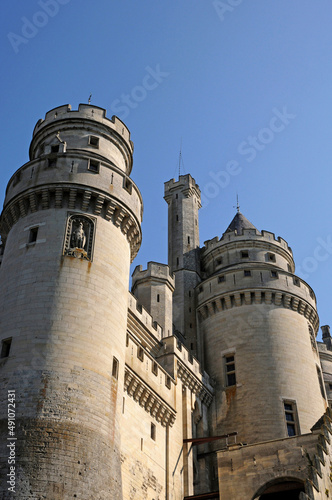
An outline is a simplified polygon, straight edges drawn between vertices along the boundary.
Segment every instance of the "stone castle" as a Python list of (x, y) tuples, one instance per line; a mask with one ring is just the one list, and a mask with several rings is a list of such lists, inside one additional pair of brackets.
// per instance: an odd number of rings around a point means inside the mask
[(332, 342), (329, 326), (322, 326), (323, 342), (315, 342), (319, 326), (314, 290), (296, 275), (292, 252), (286, 241), (268, 231), (260, 231), (238, 211), (220, 238), (215, 237), (200, 247), (198, 213), (200, 206), (200, 188), (189, 174), (165, 183), (165, 197), (168, 207), (168, 264), (149, 262), (146, 269), (137, 265), (132, 276), (132, 292), (128, 291), (130, 265), (141, 244), (142, 196), (130, 176), (133, 160), (133, 147), (127, 127), (117, 117), (107, 118), (105, 109), (82, 103), (76, 111), (65, 105), (49, 111), (35, 126), (27, 163), (17, 170), (8, 183), (1, 220), (0, 319), (1, 438), (0, 443), (1, 499), (46, 500), (198, 500), (217, 499), (225, 500), (332, 499)]

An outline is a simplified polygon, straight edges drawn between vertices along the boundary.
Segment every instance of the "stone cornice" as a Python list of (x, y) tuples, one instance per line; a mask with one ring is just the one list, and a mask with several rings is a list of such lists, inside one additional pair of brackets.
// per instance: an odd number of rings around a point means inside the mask
[(176, 412), (148, 386), (144, 383), (142, 379), (127, 366), (125, 368), (124, 390), (142, 407), (165, 428), (168, 425), (173, 426), (176, 418)]
[(115, 198), (97, 189), (80, 185), (61, 183), (52, 185), (52, 184), (43, 185), (33, 189), (26, 191), (9, 202), (4, 209), (1, 218), (1, 231), (4, 240), (12, 226), (20, 219), (32, 213), (42, 210), (62, 208), (66, 208), (70, 210), (80, 210), (85, 213), (90, 213), (102, 217), (106, 220), (112, 222), (127, 238), (130, 245), (131, 253), (131, 261), (133, 261), (140, 247), (141, 241), (141, 230), (140, 225), (133, 213), (123, 204)]
[(319, 326), (319, 320), (317, 312), (309, 303), (293, 294), (279, 290), (263, 289), (254, 289), (241, 292), (224, 293), (213, 297), (209, 300), (205, 301), (198, 309), (199, 319), (202, 320), (219, 312), (244, 305), (251, 305), (264, 304), (269, 305), (273, 304), (277, 306), (292, 310), (304, 316), (312, 325), (316, 334)]

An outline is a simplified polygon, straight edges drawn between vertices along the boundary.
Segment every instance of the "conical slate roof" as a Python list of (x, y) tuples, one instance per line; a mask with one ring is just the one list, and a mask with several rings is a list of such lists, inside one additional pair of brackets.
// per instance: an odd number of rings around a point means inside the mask
[(241, 212), (237, 212), (234, 218), (233, 219), (225, 232), (232, 232), (236, 230), (238, 235), (244, 234), (243, 233), (243, 229), (253, 229), (257, 230), (257, 229)]

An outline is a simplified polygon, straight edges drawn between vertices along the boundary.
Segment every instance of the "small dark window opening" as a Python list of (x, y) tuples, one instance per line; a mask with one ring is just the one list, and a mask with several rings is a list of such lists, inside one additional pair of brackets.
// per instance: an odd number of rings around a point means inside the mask
[(219, 276), (218, 279), (218, 283), (226, 282), (225, 281), (225, 276), (223, 275), (221, 276)]
[(143, 361), (144, 357), (144, 352), (142, 347), (138, 347), (137, 354), (138, 359), (141, 361)]
[(235, 364), (235, 359), (234, 355), (228, 355), (230, 356), (225, 356), (226, 379), (226, 384), (227, 386), (231, 386), (236, 385)]
[(203, 292), (203, 288), (201, 285), (198, 290), (199, 293)]
[(192, 323), (190, 323), (190, 328), (192, 328)]
[(294, 285), (298, 286), (299, 288), (300, 286), (300, 280), (297, 278), (293, 278)]
[(176, 263), (177, 261), (177, 266), (179, 266), (179, 258), (177, 257)]
[(90, 159), (88, 169), (93, 172), (98, 173), (99, 173), (100, 163), (98, 161)]
[(220, 259), (217, 259), (216, 264), (218, 266), (222, 264), (222, 258), (218, 258)]
[(161, 295), (157, 294), (157, 302), (160, 302), (160, 296)]
[(171, 378), (168, 376), (166, 376), (165, 384), (168, 389), (172, 388), (171, 387)]
[(179, 219), (179, 216), (177, 214), (176, 216), (176, 220), (178, 223)]
[(176, 199), (178, 199), (178, 194), (176, 194)]
[(271, 253), (269, 253), (268, 256), (269, 261), (274, 262), (276, 262), (276, 258), (275, 254)]
[(153, 362), (152, 369), (152, 373), (157, 376), (158, 374), (158, 366), (156, 362)]
[(278, 278), (278, 274), (277, 271), (271, 271), (271, 277), (276, 278)]
[(250, 277), (251, 275), (251, 271), (249, 270), (244, 270), (244, 276), (246, 277)]
[(56, 165), (56, 158), (48, 158), (48, 168), (54, 168)]
[(123, 186), (126, 191), (130, 194), (132, 193), (132, 183), (129, 178), (124, 178), (124, 181)]
[(59, 145), (52, 145), (51, 148), (51, 153), (58, 153), (59, 151)]
[(151, 424), (151, 439), (155, 441), (156, 439), (156, 425), (152, 423)]
[(3, 358), (5, 358), (9, 356), (12, 340), (12, 338), (9, 338), (2, 340), (1, 349), (1, 353), (0, 357)]
[(89, 136), (89, 145), (93, 146), (97, 148), (99, 147), (99, 138), (95, 136)]
[(188, 292), (189, 296), (190, 298), (191, 296), (191, 291)]
[(35, 243), (37, 240), (38, 231), (38, 227), (33, 227), (35, 228), (31, 228), (29, 234), (29, 243)]
[(249, 255), (248, 251), (242, 251), (241, 254), (241, 258), (248, 258), (249, 256)]
[(118, 358), (113, 357), (112, 373), (112, 377), (115, 377), (113, 378), (118, 379), (119, 362), (117, 359)]
[(188, 236), (188, 244), (190, 244), (190, 236)]

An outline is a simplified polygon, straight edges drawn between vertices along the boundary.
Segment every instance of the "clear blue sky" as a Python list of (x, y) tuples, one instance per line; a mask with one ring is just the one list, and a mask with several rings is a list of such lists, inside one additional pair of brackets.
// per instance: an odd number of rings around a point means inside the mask
[(200, 213), (201, 242), (222, 234), (235, 214), (237, 192), (242, 212), (259, 230), (266, 229), (286, 239), (293, 250), (298, 272), (313, 288), (316, 293), (321, 324), (331, 323), (330, 287), (332, 262), (331, 193), (332, 129), (332, 6), (331, 0), (227, 0), (218, 2), (207, 0), (95, 0), (15, 0), (3, 2), (1, 16), (1, 60), (2, 160), (0, 166), (0, 195), (3, 199), (6, 184), (13, 172), (28, 160), (28, 149), (34, 124), (50, 109), (69, 102), (74, 109), (92, 93), (92, 103), (107, 109), (108, 115), (117, 114), (129, 126), (135, 146), (133, 178), (142, 192), (144, 201), (143, 244), (134, 264), (145, 264), (150, 260), (167, 262), (167, 206), (163, 199), (163, 183), (178, 174), (178, 161), (181, 138), (183, 163), (181, 173), (191, 173), (201, 188), (206, 204)]

